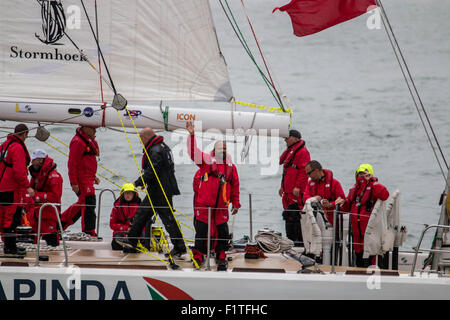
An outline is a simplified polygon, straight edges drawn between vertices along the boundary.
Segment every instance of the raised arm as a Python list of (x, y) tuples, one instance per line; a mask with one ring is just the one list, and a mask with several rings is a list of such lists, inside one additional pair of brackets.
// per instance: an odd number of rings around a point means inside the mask
[(200, 167), (204, 164), (207, 163), (207, 164), (211, 163), (211, 159), (209, 155), (205, 153), (202, 152), (197, 146), (195, 138), (195, 128), (192, 122), (188, 122), (187, 121), (186, 126), (187, 131), (188, 129), (189, 135), (187, 139), (187, 147), (188, 153), (190, 157), (195, 164)]

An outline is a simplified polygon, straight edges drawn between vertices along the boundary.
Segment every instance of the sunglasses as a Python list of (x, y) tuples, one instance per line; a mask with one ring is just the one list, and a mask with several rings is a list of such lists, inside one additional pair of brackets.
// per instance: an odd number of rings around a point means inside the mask
[(318, 169), (314, 169), (310, 171), (307, 171), (306, 173), (309, 177), (313, 172), (317, 170)]

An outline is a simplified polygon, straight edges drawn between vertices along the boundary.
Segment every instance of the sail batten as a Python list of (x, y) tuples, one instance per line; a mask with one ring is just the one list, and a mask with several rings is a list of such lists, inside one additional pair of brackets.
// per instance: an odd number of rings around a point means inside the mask
[[(116, 88), (127, 100), (152, 101), (161, 100), (184, 101), (230, 101), (233, 96), (225, 61), (220, 51), (208, 0), (127, 0), (111, 0), (98, 2), (99, 42)], [(94, 67), (98, 69), (97, 60), (97, 46), (86, 18), (77, 0), (52, 1), (53, 5), (42, 8), (47, 1), (16, 0), (12, 6), (8, 1), (1, 1), (2, 18), (0, 22), (0, 96), (18, 99), (38, 99), (80, 101), (95, 103), (101, 102), (99, 74), (87, 63), (85, 58), (62, 33), (66, 33), (86, 55)], [(104, 83), (103, 88), (105, 101), (112, 101), (113, 93)], [(85, 2), (90, 19), (94, 19), (94, 1)], [(47, 15), (41, 14), (45, 8)], [(55, 23), (64, 19), (64, 23)]]

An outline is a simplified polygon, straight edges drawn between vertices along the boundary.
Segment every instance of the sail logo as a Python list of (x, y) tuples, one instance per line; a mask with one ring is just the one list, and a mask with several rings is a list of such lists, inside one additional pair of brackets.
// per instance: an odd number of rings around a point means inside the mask
[(22, 107), (17, 103), (15, 112), (19, 113), (36, 114), (37, 112), (33, 110), (31, 106), (28, 104), (27, 104)]
[(58, 41), (63, 37), (65, 33), (66, 23), (66, 18), (63, 7), (60, 1), (37, 0), (41, 6), (42, 30), (43, 35), (42, 37), (37, 34), (34, 35), (43, 43), (47, 44), (54, 44)]
[(83, 111), (83, 115), (87, 117), (92, 117), (94, 115), (94, 111), (93, 108), (89, 107), (86, 107)]
[[(63, 45), (60, 40), (66, 35), (66, 30), (81, 29), (81, 9), (75, 5), (69, 5), (65, 11), (60, 0), (36, 0), (40, 8), (41, 21), (35, 18), (37, 26), (39, 23), (42, 30), (40, 34), (34, 32), (34, 38), (39, 40), (38, 42), (48, 45), (59, 46)], [(80, 62), (86, 61), (85, 55), (80, 54), (65, 52), (61, 49), (55, 48), (51, 51), (46, 51), (28, 50), (15, 44), (11, 44), (10, 49), (10, 58), (17, 59), (21, 59), (54, 60)]]
[(75, 5), (71, 5), (67, 7), (67, 17), (62, 4), (60, 0), (36, 0), (41, 7), (42, 29), (42, 36), (35, 33), (35, 37), (45, 44), (59, 45), (58, 41), (66, 34), (66, 29), (81, 29), (81, 10), (79, 6)]
[(195, 121), (195, 114), (183, 113), (177, 113), (177, 120), (186, 121)]
[(142, 111), (138, 110), (128, 110), (128, 112), (125, 112), (123, 115), (124, 117), (128, 119), (132, 118), (135, 119), (139, 117), (142, 113)]

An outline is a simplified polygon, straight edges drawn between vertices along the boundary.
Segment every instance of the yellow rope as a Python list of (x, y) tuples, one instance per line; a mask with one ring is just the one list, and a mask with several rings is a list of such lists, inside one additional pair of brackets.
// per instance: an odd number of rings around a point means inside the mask
[[(198, 270), (199, 266), (193, 257), (192, 251), (191, 251), (183, 234), (177, 218), (176, 217), (173, 209), (163, 187), (161, 183), (158, 175), (154, 167), (149, 155), (141, 138), (139, 134), (138, 130), (130, 113), (127, 107), (125, 108), (130, 119), (137, 134), (138, 134), (139, 140), (141, 144), (143, 147), (144, 152), (152, 168), (152, 169), (161, 189), (173, 216), (182, 236), (184, 242), (187, 250), (189, 252), (191, 259), (194, 263), (195, 266)], [(145, 186), (145, 184), (142, 175), (141, 174), (141, 178)], [(120, 115), (118, 111), (119, 116), (120, 118)], [(130, 143), (130, 147), (131, 149), (131, 145)], [(122, 125), (123, 127), (123, 122)], [(127, 138), (128, 140), (128, 135)], [(134, 152), (133, 155), (134, 157)]]
[[(117, 113), (126, 137), (136, 165), (141, 179), (142, 181), (145, 192), (148, 198), (154, 215), (158, 224), (159, 228), (161, 228), (157, 214), (150, 196), (148, 192), (146, 184), (143, 178), (142, 173), (139, 168), (139, 165), (132, 147), (131, 143), (124, 125), (123, 122), (122, 118), (118, 110), (117, 109)], [(164, 245), (166, 249), (169, 254), (169, 258), (174, 265), (174, 263), (173, 259), (168, 248), (168, 243), (163, 233), (162, 235), (163, 240), (164, 238)], [(127, 111), (128, 113), (128, 108)]]
[(292, 109), (286, 109), (284, 110), (280, 108), (276, 108), (259, 105), (250, 103), (243, 102), (241, 101), (233, 100), (234, 103), (245, 106), (258, 109), (267, 111), (275, 113), (283, 113), (288, 112), (290, 115), (290, 119), (289, 128), (291, 128), (293, 113)]
[[(99, 164), (100, 168), (101, 167), (108, 172), (128, 183), (133, 183), (122, 177), (116, 173)], [(118, 184), (104, 176), (98, 173), (96, 174), (100, 176), (104, 179), (118, 187), (120, 189), (122, 186)], [(45, 142), (47, 145), (56, 150), (62, 154), (67, 156), (68, 158), (68, 154), (65, 153), (58, 148), (46, 142)], [(68, 147), (70, 146), (68, 145), (59, 139), (51, 135), (50, 135), (53, 139), (59, 142), (65, 146)], [(190, 220), (191, 221), (193, 221), (193, 219), (185, 214), (178, 210), (174, 210)], [(186, 223), (181, 222), (182, 224), (188, 228), (193, 231), (195, 231), (195, 229), (190, 226), (185, 224)], [(137, 191), (141, 192), (143, 191), (139, 190)]]
[(151, 254), (149, 250), (146, 248), (138, 241), (136, 248), (139, 251), (150, 256), (167, 264), (169, 264), (169, 262), (159, 258)]
[[(126, 179), (124, 178), (112, 171), (100, 164), (97, 164), (106, 171), (112, 174), (122, 180), (128, 183), (131, 183)], [(52, 135), (49, 136), (51, 137), (62, 144), (68, 148), (69, 148), (69, 145), (68, 145), (62, 141)], [(121, 188), (121, 186), (118, 187)]]
[[(62, 151), (58, 148), (54, 146), (47, 142), (43, 142), (46, 144), (50, 147), (62, 154), (68, 157), (70, 156), (66, 153)], [(120, 188), (122, 187), (116, 183), (105, 176), (99, 173), (96, 174), (101, 177), (107, 181), (115, 185)]]

